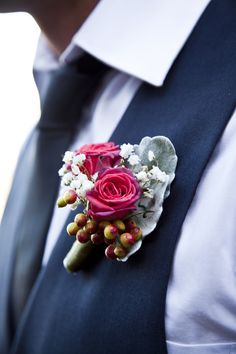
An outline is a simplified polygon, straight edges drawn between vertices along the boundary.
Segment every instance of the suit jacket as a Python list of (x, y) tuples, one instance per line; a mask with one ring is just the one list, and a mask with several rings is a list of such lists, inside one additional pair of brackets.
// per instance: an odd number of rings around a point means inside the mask
[[(175, 248), (181, 227), (203, 172), (220, 137), (234, 109), (236, 92), (236, 21), (236, 3), (232, 0), (213, 0), (204, 13), (169, 73), (163, 87), (155, 88), (148, 84), (143, 84), (137, 93), (110, 140), (119, 144), (125, 141), (136, 144), (144, 136), (164, 135), (171, 139), (176, 149), (179, 160), (175, 181), (172, 187), (171, 194), (164, 204), (164, 210), (157, 228), (144, 242), (142, 249), (130, 258), (128, 262), (108, 262), (100, 251), (90, 257), (82, 270), (76, 275), (67, 274), (62, 265), (64, 256), (71, 246), (71, 240), (62, 233), (46, 268), (40, 273), (31, 293), (12, 345), (12, 354), (60, 354), (69, 353), (98, 354), (127, 352), (154, 354), (166, 354), (165, 321), (165, 301), (168, 282)], [(2, 317), (0, 321), (1, 354), (8, 353), (6, 340), (8, 332), (7, 318), (9, 307), (7, 293), (0, 302), (0, 312)], [(8, 278), (10, 283), (10, 274), (5, 274)]]

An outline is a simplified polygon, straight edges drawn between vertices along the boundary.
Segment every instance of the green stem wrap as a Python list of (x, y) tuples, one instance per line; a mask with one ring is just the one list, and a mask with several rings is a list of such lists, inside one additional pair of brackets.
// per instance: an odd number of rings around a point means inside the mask
[(81, 243), (76, 240), (73, 244), (70, 250), (64, 259), (63, 264), (65, 268), (68, 272), (73, 273), (78, 272), (81, 268), (81, 266), (87, 258), (93, 249), (94, 246), (90, 240), (86, 243)]

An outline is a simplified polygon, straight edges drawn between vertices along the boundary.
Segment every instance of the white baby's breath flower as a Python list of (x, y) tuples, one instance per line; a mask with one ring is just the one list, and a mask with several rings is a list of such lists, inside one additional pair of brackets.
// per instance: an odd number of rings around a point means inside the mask
[(142, 171), (147, 172), (148, 172), (148, 166), (146, 165), (142, 165)]
[(163, 183), (165, 183), (168, 178), (168, 175), (164, 172), (160, 170), (158, 166), (153, 166), (153, 167), (149, 172), (149, 174), (148, 174), (151, 179), (157, 180)]
[(86, 159), (86, 155), (84, 154), (79, 154), (73, 157), (73, 162), (76, 166), (77, 165), (81, 166)]
[(78, 175), (80, 172), (80, 170), (78, 166), (74, 164), (72, 164), (71, 167), (72, 172), (76, 175)]
[(149, 180), (146, 172), (145, 171), (141, 171), (135, 175), (138, 181), (142, 182), (143, 183), (147, 182)]
[(62, 183), (60, 184), (65, 185), (66, 185), (66, 186), (70, 184), (73, 179), (73, 174), (70, 172), (66, 173), (62, 178)]
[(59, 169), (58, 174), (60, 177), (63, 177), (68, 171), (65, 165), (64, 165)]
[(81, 184), (82, 184), (86, 181), (88, 181), (88, 179), (87, 175), (83, 173), (79, 173), (77, 177), (77, 179), (80, 183)]
[(86, 197), (86, 193), (90, 191), (94, 186), (94, 183), (92, 181), (86, 180), (88, 181), (84, 181), (81, 186), (77, 191), (80, 198), (84, 198)]
[(73, 156), (73, 152), (69, 151), (66, 151), (65, 153), (62, 161), (66, 163), (72, 163)]
[(84, 181), (82, 185), (83, 190), (87, 192), (91, 190), (94, 186), (94, 183), (92, 181), (86, 180), (88, 181)]
[(120, 147), (121, 151), (120, 152), (120, 156), (124, 158), (125, 159), (126, 159), (131, 155), (134, 150), (134, 149), (133, 145), (132, 145), (128, 143), (129, 144), (122, 144)]
[(138, 155), (133, 154), (132, 156), (131, 154), (128, 160), (128, 162), (129, 162), (131, 166), (137, 165), (140, 161), (140, 159)]
[(154, 160), (155, 159), (155, 155), (154, 155), (153, 151), (149, 150), (148, 154), (148, 158), (150, 162)]
[(75, 190), (79, 189), (81, 186), (81, 182), (79, 180), (75, 179), (70, 183), (70, 187)]

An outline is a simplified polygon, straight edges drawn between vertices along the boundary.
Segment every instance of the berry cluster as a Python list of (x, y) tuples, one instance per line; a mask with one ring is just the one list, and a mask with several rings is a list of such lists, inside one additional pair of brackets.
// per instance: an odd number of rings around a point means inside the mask
[(137, 242), (142, 239), (142, 231), (131, 218), (124, 221), (120, 220), (115, 220), (111, 222), (107, 221), (102, 221), (98, 222), (93, 220), (83, 213), (80, 213), (75, 216), (74, 222), (70, 223), (67, 227), (67, 233), (71, 236), (75, 236), (78, 242), (82, 243), (86, 243), (90, 241), (95, 245), (104, 244), (106, 245), (105, 253), (107, 258), (112, 259), (122, 259), (126, 257), (131, 247)]

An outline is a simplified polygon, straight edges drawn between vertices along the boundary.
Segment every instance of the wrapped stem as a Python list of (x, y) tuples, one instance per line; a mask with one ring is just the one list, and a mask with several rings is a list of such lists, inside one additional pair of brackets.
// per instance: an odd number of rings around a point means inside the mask
[(78, 272), (81, 268), (82, 265), (89, 255), (93, 249), (94, 245), (91, 241), (89, 241), (85, 243), (81, 243), (76, 240), (73, 244), (70, 250), (64, 259), (63, 264), (65, 268), (68, 272), (73, 273)]

